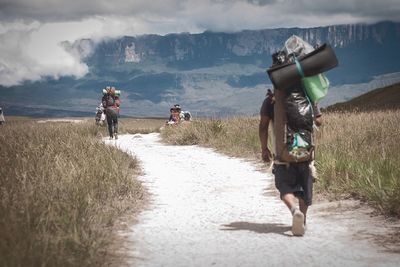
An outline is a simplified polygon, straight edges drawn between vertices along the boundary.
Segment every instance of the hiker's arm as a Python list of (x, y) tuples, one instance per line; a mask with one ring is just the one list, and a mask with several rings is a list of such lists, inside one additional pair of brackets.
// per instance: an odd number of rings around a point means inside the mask
[(270, 119), (268, 116), (261, 116), (260, 122), (259, 125), (259, 137), (261, 145), (262, 153), (262, 160), (266, 162), (270, 162), (272, 158), (272, 156), (270, 151), (268, 148), (268, 131)]
[(322, 118), (322, 114), (318, 106), (317, 105), (313, 105), (313, 109), (315, 118), (314, 121), (315, 121), (315, 125), (319, 127), (320, 126), (321, 126), (323, 121)]
[(318, 127), (322, 125), (323, 119), (322, 120), (322, 115), (319, 116), (315, 118), (315, 123), (317, 127), (318, 125)]
[(107, 103), (106, 96), (103, 96), (102, 99), (102, 103), (103, 109), (104, 111), (107, 107)]

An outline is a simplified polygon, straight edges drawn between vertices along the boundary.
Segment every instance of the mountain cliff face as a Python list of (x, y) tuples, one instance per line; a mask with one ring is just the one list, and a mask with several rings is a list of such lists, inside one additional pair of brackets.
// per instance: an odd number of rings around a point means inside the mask
[[(231, 33), (206, 32), (198, 34), (181, 33), (163, 36), (155, 35), (146, 35), (134, 37), (127, 36), (117, 39), (105, 40), (97, 44), (91, 40), (82, 40), (64, 46), (81, 55), (91, 72), (80, 80), (65, 78), (55, 81), (44, 81), (16, 87), (17, 90), (1, 90), (16, 101), (20, 101), (24, 87), (37, 88), (29, 90), (31, 103), (38, 103), (43, 100), (42, 95), (50, 96), (59, 105), (84, 111), (93, 110), (102, 88), (108, 85), (114, 85), (122, 90), (126, 115), (162, 115), (169, 110), (169, 105), (177, 102), (200, 115), (217, 114), (257, 113), (259, 105), (270, 82), (264, 71), (271, 65), (271, 54), (281, 49), (285, 41), (292, 35), (298, 35), (312, 45), (326, 43), (333, 45), (339, 61), (339, 67), (327, 73), (332, 86), (329, 98), (331, 102), (343, 101), (343, 92), (335, 99), (336, 88), (354, 88), (359, 93), (372, 89), (367, 86), (375, 77), (389, 73), (400, 72), (400, 23), (383, 22), (373, 25), (358, 24), (354, 25), (341, 25), (303, 29), (299, 28), (254, 30)], [(72, 104), (77, 93), (80, 98), (79, 103), (85, 102), (90, 104), (77, 107)], [(400, 75), (391, 75), (391, 80), (396, 81)]]
[(237, 33), (223, 33), (205, 32), (201, 34), (172, 34), (164, 36), (150, 35), (135, 37), (125, 37), (115, 40), (104, 42), (98, 45), (95, 55), (98, 59), (93, 62), (99, 62), (105, 59), (115, 64), (128, 63), (132, 62), (137, 63), (159, 59), (172, 63), (188, 61), (207, 61), (211, 64), (217, 61), (232, 60), (236, 57), (250, 57), (260, 55), (270, 55), (281, 48), (285, 40), (293, 34), (297, 35), (312, 44), (330, 43), (334, 48), (345, 48), (353, 45), (366, 44), (383, 46), (392, 42), (400, 42), (400, 23), (383, 22), (378, 24), (370, 25), (361, 24), (351, 25), (342, 25), (304, 29), (297, 28), (244, 31)]

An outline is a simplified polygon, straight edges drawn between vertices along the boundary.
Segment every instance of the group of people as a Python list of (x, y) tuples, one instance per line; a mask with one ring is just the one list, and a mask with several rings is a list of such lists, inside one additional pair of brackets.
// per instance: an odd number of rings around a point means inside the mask
[[(322, 114), (315, 101), (310, 101), (303, 83), (300, 81), (287, 88), (280, 88), (273, 91), (269, 88), (260, 110), (259, 137), (261, 145), (261, 157), (264, 162), (273, 164), (272, 172), (275, 178), (275, 186), (279, 190), (281, 199), (292, 214), (292, 233), (296, 236), (304, 236), (306, 229), (308, 208), (312, 205), (313, 191), (313, 184), (316, 178), (316, 173), (314, 165), (314, 155), (315, 145), (313, 141), (313, 130), (322, 124)], [(102, 100), (102, 106), (107, 118), (108, 128), (110, 139), (118, 139), (118, 119), (120, 103), (119, 96), (114, 87), (107, 87)], [(170, 115), (167, 124), (177, 124), (183, 121), (191, 121), (191, 112), (182, 111), (180, 104), (175, 104), (170, 110)], [(273, 152), (268, 146), (269, 124), (274, 124), (273, 133), (275, 147)], [(284, 60), (273, 60), (273, 64), (279, 65), (284, 63)], [(282, 146), (287, 152), (283, 157)], [(275, 129), (282, 128), (280, 132)], [(277, 142), (281, 144), (278, 149)]]
[[(96, 110), (96, 123), (101, 125), (104, 115), (106, 118), (108, 128), (109, 138), (110, 140), (114, 139), (118, 139), (118, 121), (120, 106), (120, 102), (119, 91), (115, 87), (107, 86), (103, 91), (103, 95), (102, 100), (100, 106)], [(174, 106), (170, 108), (170, 116), (166, 124), (178, 124), (184, 121), (191, 121), (192, 116), (189, 111), (182, 111), (182, 110), (179, 104), (175, 104)]]
[[(300, 236), (304, 235), (306, 227), (306, 219), (308, 207), (312, 204), (313, 188), (313, 182), (315, 178), (313, 174), (312, 163), (312, 159), (306, 162), (290, 163), (284, 163), (274, 160), (274, 155), (268, 147), (268, 132), (269, 126), (274, 120), (274, 109), (275, 99), (274, 94), (269, 88), (260, 110), (259, 135), (261, 146), (261, 155), (264, 162), (274, 162), (273, 169), (273, 173), (275, 177), (275, 187), (279, 190), (281, 199), (286, 205), (292, 214), (293, 218), (292, 223), (292, 231), (294, 235)], [(120, 100), (114, 87), (107, 87), (103, 96), (101, 105), (107, 121), (110, 140), (114, 138), (118, 140), (118, 120), (120, 105)], [(183, 112), (179, 104), (175, 104), (170, 110), (170, 117), (166, 124), (173, 124), (192, 119), (189, 112)], [(314, 123), (317, 127), (322, 124), (322, 114), (317, 106), (313, 104)], [(300, 88), (302, 84), (295, 85)], [(2, 118), (0, 113), (0, 123)]]
[(169, 118), (167, 122), (167, 125), (172, 124), (178, 124), (181, 122), (187, 121), (191, 121), (191, 113), (188, 111), (182, 111), (181, 107), (179, 104), (175, 104), (174, 106), (170, 108), (170, 114)]

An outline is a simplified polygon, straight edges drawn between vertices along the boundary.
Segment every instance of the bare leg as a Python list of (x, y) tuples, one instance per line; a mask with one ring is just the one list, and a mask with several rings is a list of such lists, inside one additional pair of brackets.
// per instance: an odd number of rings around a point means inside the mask
[(303, 211), (307, 212), (307, 207), (303, 201), (302, 205), (299, 199), (299, 205), (304, 209), (300, 211), (297, 207), (296, 202), (297, 202), (296, 197), (291, 193), (287, 193), (289, 194), (285, 194), (282, 198), (283, 201), (290, 210), (292, 214), (292, 231), (293, 235), (298, 236), (303, 236), (305, 231), (305, 214), (303, 214)]
[(285, 194), (282, 198), (283, 201), (292, 213), (294, 212), (292, 211), (296, 208), (297, 200), (296, 202), (296, 197), (291, 193), (287, 193), (289, 194)]
[(299, 207), (300, 211), (304, 214), (304, 224), (306, 224), (306, 216), (308, 208), (308, 206), (307, 206), (302, 198), (299, 198)]

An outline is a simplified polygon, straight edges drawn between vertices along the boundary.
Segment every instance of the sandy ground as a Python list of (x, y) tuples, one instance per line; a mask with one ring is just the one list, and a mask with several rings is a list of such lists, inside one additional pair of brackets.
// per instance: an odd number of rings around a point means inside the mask
[(259, 171), (256, 165), (237, 158), (232, 158), (216, 153), (211, 149), (194, 146), (168, 146), (160, 143), (158, 134), (146, 135), (122, 135), (118, 141), (104, 141), (137, 156), (142, 163), (145, 174), (140, 178), (150, 191), (152, 200), (148, 208), (139, 215), (137, 224), (131, 226), (128, 237), (132, 242), (132, 246), (129, 250), (134, 259), (130, 264), (134, 266), (371, 266), (400, 266), (400, 255), (394, 246), (389, 246), (381, 236), (389, 236), (400, 229), (399, 223), (390, 223), (376, 216), (371, 217), (371, 211), (353, 201), (314, 204), (310, 209), (308, 217), (308, 229), (304, 237), (295, 237), (291, 235), (291, 215), (280, 200), (273, 184), (273, 177), (269, 174)]

